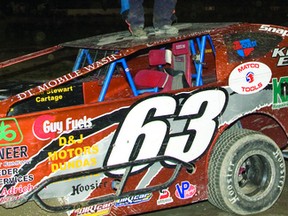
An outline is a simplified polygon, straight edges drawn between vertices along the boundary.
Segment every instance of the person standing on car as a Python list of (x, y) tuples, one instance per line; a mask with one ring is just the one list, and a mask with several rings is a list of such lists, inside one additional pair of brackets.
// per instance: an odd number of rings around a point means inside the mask
[[(155, 34), (178, 34), (178, 29), (171, 24), (175, 19), (175, 13), (174, 15), (176, 5), (178, 0), (154, 0), (153, 17), (153, 25)], [(142, 38), (147, 37), (147, 33), (144, 30), (144, 25), (145, 21), (144, 14), (143, 0), (121, 0), (122, 6), (122, 10), (121, 12), (125, 19), (128, 25), (129, 30), (133, 36)]]

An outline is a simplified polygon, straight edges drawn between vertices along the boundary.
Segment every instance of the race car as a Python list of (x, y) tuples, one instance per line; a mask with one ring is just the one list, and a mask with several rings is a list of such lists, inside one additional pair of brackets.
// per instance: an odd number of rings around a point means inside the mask
[(32, 200), (45, 210), (53, 212), (65, 212), (69, 215), (132, 215), (185, 205), (204, 200), (208, 200), (222, 210), (241, 215), (253, 214), (265, 211), (275, 203), (283, 190), (286, 172), (284, 155), (287, 144), (288, 78), (287, 74), (288, 58), (287, 44), (288, 28), (269, 24), (228, 23), (175, 24), (179, 31), (177, 35), (151, 35), (146, 39), (135, 39), (126, 31), (102, 35), (60, 44), (46, 49), (1, 62), (0, 107), (0, 204), (7, 208), (14, 208)]

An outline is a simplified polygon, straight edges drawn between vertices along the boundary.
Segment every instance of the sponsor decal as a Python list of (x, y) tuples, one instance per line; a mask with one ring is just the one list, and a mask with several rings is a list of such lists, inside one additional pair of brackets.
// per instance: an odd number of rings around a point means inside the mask
[[(63, 150), (63, 146), (59, 146), (59, 139), (53, 139), (40, 150), (34, 155), (27, 160), (15, 161), (17, 160), (4, 160), (4, 165), (11, 166), (15, 163), (15, 165), (22, 165), (18, 172), (18, 176), (24, 176), (29, 175), (30, 171), (34, 169), (40, 163), (49, 160), (48, 152), (52, 152), (51, 153), (52, 160), (57, 157), (64, 157), (64, 155), (68, 155), (73, 154), (74, 148), (65, 152), (61, 152), (58, 156), (55, 152)], [(77, 133), (82, 134), (84, 138), (90, 136), (99, 131), (101, 131), (108, 127), (119, 123), (119, 116), (126, 116), (128, 111), (127, 107), (123, 107), (118, 109), (111, 112), (107, 113), (92, 120), (93, 127), (88, 130), (84, 128), (77, 130)], [(100, 150), (95, 150), (99, 147), (91, 147), (87, 146), (86, 148), (82, 147), (82, 153), (87, 152), (97, 152)], [(14, 196), (12, 197), (0, 197), (0, 203), (18, 199), (19, 198)], [(13, 183), (4, 185), (0, 191), (0, 192), (5, 189), (9, 189), (14, 186), (18, 182), (14, 181)], [(63, 165), (70, 165), (66, 167), (72, 168), (73, 165), (77, 166), (81, 163), (79, 160), (78, 163), (73, 164), (69, 162)], [(75, 131), (67, 131), (66, 134), (67, 136), (75, 134)], [(77, 148), (75, 154), (80, 154), (81, 150)], [(52, 162), (59, 165), (58, 161), (49, 161), (50, 165)], [(82, 160), (82, 163), (85, 165), (87, 164), (87, 160)], [(85, 159), (88, 158), (89, 154), (84, 155)], [(91, 161), (95, 164), (97, 159), (95, 157), (95, 161)], [(89, 156), (93, 156), (92, 154)], [(9, 162), (9, 164), (5, 163)]]
[[(19, 175), (18, 168), (9, 168), (7, 169), (0, 169), (0, 185), (12, 184), (17, 183), (26, 182), (30, 182), (34, 180), (34, 175), (30, 174), (31, 175)], [(0, 195), (6, 195), (2, 193), (9, 193), (10, 189), (13, 191), (17, 190), (15, 188), (15, 187), (11, 189), (11, 187), (9, 190), (4, 188), (1, 192)]]
[(160, 45), (164, 43), (169, 43), (171, 40), (171, 38), (167, 38), (169, 39), (163, 39), (156, 41), (150, 42), (152, 43), (147, 43), (146, 46), (149, 47)]
[(273, 92), (273, 101), (272, 108), (275, 109), (279, 109), (288, 106), (288, 77), (281, 77), (279, 80), (279, 82), (277, 78), (273, 78), (272, 80)]
[(263, 31), (275, 33), (280, 35), (284, 37), (287, 36), (288, 36), (288, 30), (287, 30), (280, 28), (272, 27), (269, 25), (260, 25), (262, 26), (258, 29), (261, 31)]
[(71, 92), (73, 92), (73, 86), (68, 86), (70, 87), (59, 88), (51, 89), (46, 92), (46, 94), (42, 93), (34, 99), (38, 103), (52, 102), (50, 101), (56, 102), (61, 101), (63, 98), (63, 94)]
[(0, 160), (4, 160), (19, 159), (28, 158), (28, 153), (27, 155), (28, 147), (25, 145), (21, 145), (23, 146), (13, 146), (1, 147), (0, 150)]
[[(95, 157), (92, 157), (86, 158), (82, 156), (93, 155), (98, 154), (99, 150), (98, 145), (93, 145), (95, 146), (84, 146), (59, 150), (61, 151), (48, 152), (48, 158), (51, 166), (51, 170), (52, 172), (56, 172), (58, 170), (67, 170), (71, 169), (95, 166), (97, 165), (97, 161)], [(75, 158), (73, 157), (78, 157), (78, 159), (74, 160), (69, 160), (70, 159)], [(68, 160), (70, 161), (60, 162), (58, 161), (60, 160)]]
[(70, 135), (67, 137), (64, 136), (60, 137), (59, 138), (59, 146), (71, 145), (76, 144), (81, 144), (83, 141), (83, 134), (80, 134), (78, 138), (74, 135)]
[(20, 199), (21, 199), (21, 195), (16, 195), (18, 196), (6, 196), (0, 197), (0, 203), (2, 204), (3, 203), (10, 202), (14, 202)]
[[(0, 185), (14, 185), (18, 183), (27, 182), (32, 182), (34, 180), (34, 176), (33, 174), (21, 175), (19, 174), (18, 169), (12, 168), (10, 169), (4, 169), (0, 170), (1, 173), (5, 172), (9, 172), (9, 170), (14, 170), (11, 172), (15, 175), (13, 176), (11, 175), (3, 177), (1, 175), (0, 181)], [(13, 187), (10, 187), (10, 189), (8, 189), (4, 187), (1, 191), (0, 193), (1, 195), (3, 191), (7, 191), (9, 190)]]
[(30, 159), (26, 159), (28, 160), (20, 160), (8, 161), (0, 162), (0, 167), (3, 166), (3, 167), (22, 166), (23, 164), (27, 164), (30, 163)]
[(1, 192), (0, 196), (10, 196), (20, 194), (26, 193), (31, 191), (35, 188), (34, 187), (30, 182), (28, 185), (24, 186), (21, 185), (17, 187), (13, 186), (9, 189), (4, 188)]
[(231, 89), (239, 94), (252, 94), (258, 92), (263, 89), (269, 84), (272, 74), (271, 70), (266, 64), (259, 62), (247, 62), (237, 66), (231, 73), (229, 77), (229, 86)]
[(191, 182), (188, 181), (185, 181), (181, 182), (181, 184), (176, 184), (176, 188), (175, 195), (178, 199), (188, 199), (193, 197), (196, 193), (196, 186), (189, 183)]
[(117, 54), (113, 54), (105, 57), (91, 64), (76, 71), (66, 74), (61, 77), (51, 80), (48, 82), (34, 88), (27, 90), (12, 97), (11, 99), (15, 102), (25, 99), (26, 99), (35, 95), (39, 95), (41, 93), (49, 90), (55, 87), (72, 80), (78, 77), (88, 73), (104, 65), (114, 61), (122, 57), (121, 53)]
[(91, 184), (83, 185), (81, 183), (77, 185), (73, 186), (72, 187), (72, 194), (71, 194), (72, 196), (77, 195), (81, 193), (87, 191), (85, 192), (96, 190), (94, 189), (98, 190), (96, 189), (106, 188), (107, 186), (107, 182), (98, 182), (98, 180), (95, 181), (95, 182)]
[(275, 158), (279, 163), (280, 175), (279, 182), (277, 188), (279, 188), (281, 191), (285, 185), (286, 168), (285, 167), (285, 160), (283, 160), (282, 155), (282, 154), (281, 150), (277, 150), (276, 152), (273, 152), (273, 154)]
[(142, 194), (128, 197), (120, 199), (115, 201), (115, 206), (118, 207), (133, 205), (142, 203), (150, 201), (150, 200), (152, 197), (153, 196), (152, 193), (148, 193), (146, 194)]
[(21, 143), (23, 139), (23, 135), (21, 130), (16, 119), (14, 118), (2, 118), (4, 119), (0, 119), (0, 146), (9, 145), (13, 145)]
[(167, 189), (163, 189), (163, 190), (159, 192), (159, 194), (160, 192), (159, 197), (157, 201), (157, 205), (163, 205), (168, 204), (173, 202), (173, 198), (172, 198), (169, 190)]
[[(231, 161), (227, 172), (227, 180), (228, 184), (227, 188), (229, 196), (228, 199), (229, 200), (231, 204), (235, 204), (236, 202), (240, 200), (237, 192), (233, 185), (234, 175), (235, 163), (234, 165)], [(244, 172), (245, 172), (244, 168), (240, 168), (239, 174), (237, 175), (241, 176), (243, 171)]]
[(112, 202), (109, 203), (99, 204), (82, 208), (77, 209), (73, 211), (72, 215), (79, 216), (98, 216), (109, 215), (112, 207), (115, 204)]
[(288, 51), (287, 47), (284, 47), (280, 48), (276, 48), (274, 49), (272, 54), (272, 58), (278, 58), (277, 66), (288, 66)]
[(233, 48), (236, 52), (237, 50), (237, 54), (242, 57), (246, 57), (250, 55), (254, 50), (254, 49), (257, 45), (257, 43), (256, 41), (252, 41), (249, 39), (242, 39), (244, 40), (234, 41), (233, 44)]
[[(104, 166), (119, 164), (131, 161), (149, 158), (153, 158), (160, 155), (170, 156), (188, 162), (195, 160), (205, 152), (210, 143), (218, 124), (217, 119), (225, 107), (226, 103), (226, 92), (222, 89), (209, 89), (211, 90), (199, 91), (193, 94), (185, 94), (186, 98), (183, 98), (171, 95), (159, 95), (151, 97), (134, 104), (124, 120), (117, 129), (109, 148), (108, 152), (104, 161)], [(106, 174), (114, 176), (122, 175), (125, 170), (119, 169)], [(134, 167), (131, 173), (139, 172), (147, 167), (148, 165)], [(172, 162), (166, 161), (161, 164), (168, 167), (175, 166)], [(177, 123), (177, 129), (174, 127)]]
[[(48, 115), (43, 115), (38, 117), (35, 121), (33, 125), (33, 133), (39, 140), (43, 140), (52, 139), (56, 137), (65, 131), (67, 131), (85, 129), (90, 129), (92, 126), (92, 119), (87, 117), (88, 116), (82, 116), (84, 117), (78, 119), (74, 119), (70, 117), (63, 121), (56, 121), (54, 116)], [(75, 136), (73, 139), (75, 140)]]

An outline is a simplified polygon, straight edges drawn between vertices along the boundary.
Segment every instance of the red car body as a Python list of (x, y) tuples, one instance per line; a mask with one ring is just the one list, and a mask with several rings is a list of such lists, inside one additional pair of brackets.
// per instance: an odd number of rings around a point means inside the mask
[[(34, 200), (43, 208), (49, 211), (65, 211), (72, 215), (123, 215), (136, 214), (184, 205), (208, 199), (219, 208), (239, 214), (249, 214), (263, 211), (272, 206), (282, 191), (285, 180), (285, 165), (282, 153), (287, 144), (287, 108), (288, 104), (287, 91), (287, 39), (288, 27), (242, 23), (204, 23), (200, 24), (178, 24), (179, 35), (155, 35), (143, 40), (135, 39), (125, 32), (102, 35), (66, 43), (0, 63), (2, 73), (0, 111), (0, 184), (1, 188), (0, 201), (5, 208), (16, 207), (30, 200)], [(60, 202), (57, 206), (48, 204), (51, 198)], [(67, 69), (76, 58), (73, 69)]]

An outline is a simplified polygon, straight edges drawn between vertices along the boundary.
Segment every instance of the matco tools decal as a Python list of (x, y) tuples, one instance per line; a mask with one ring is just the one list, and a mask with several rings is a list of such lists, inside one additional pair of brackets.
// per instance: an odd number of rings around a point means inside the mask
[(229, 77), (229, 86), (231, 89), (239, 94), (252, 94), (258, 92), (263, 89), (268, 85), (272, 75), (271, 69), (265, 64), (260, 62), (247, 62), (237, 66), (231, 73)]

